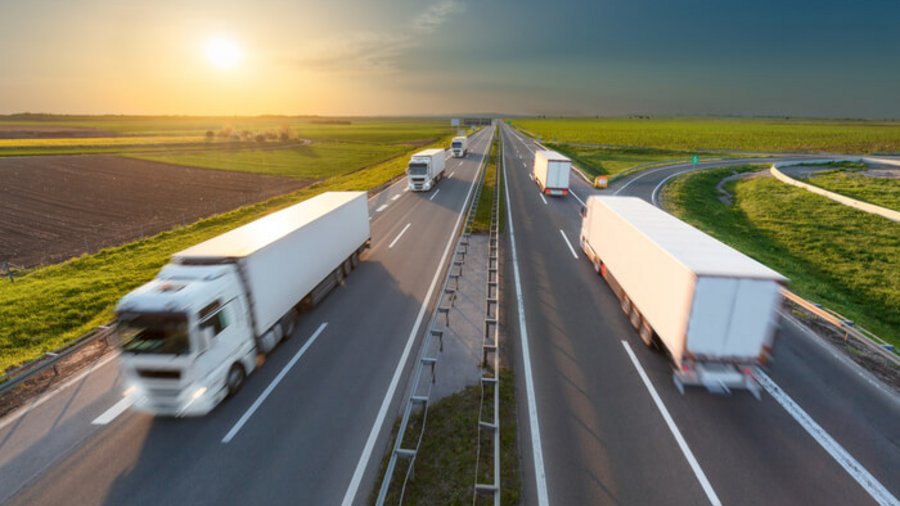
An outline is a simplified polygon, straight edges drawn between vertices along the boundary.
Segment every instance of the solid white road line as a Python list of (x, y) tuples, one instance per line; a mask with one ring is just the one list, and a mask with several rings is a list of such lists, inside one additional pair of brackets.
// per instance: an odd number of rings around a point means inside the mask
[(399, 194), (394, 196), (390, 199), (393, 201), (395, 201), (401, 197), (401, 195)]
[(572, 245), (566, 236), (563, 230), (559, 229), (560, 233), (573, 256), (577, 261), (578, 257)]
[(411, 225), (411, 223), (408, 223), (388, 246), (390, 250), (396, 243), (397, 243)]
[(454, 172), (456, 171), (452, 172), (447, 176), (448, 179), (454, 177), (452, 176), (456, 173)]
[(645, 176), (664, 170), (669, 169), (673, 166), (669, 166), (645, 171), (641, 171), (640, 173), (620, 187), (612, 194), (617, 195), (633, 183), (638, 180)]
[(371, 458), (375, 443), (384, 423), (387, 413), (412, 349), (414, 342), (449, 253), (458, 228), (463, 218), (465, 208), (472, 194), (487, 153), (483, 153), (474, 178), (466, 197), (458, 213), (458, 217), (452, 229), (443, 253), (408, 338), (370, 432), (342, 502), (343, 506), (351, 506), (355, 499), (363, 476)]
[(722, 504), (712, 487), (703, 471), (668, 411), (645, 372), (630, 346), (625, 340), (621, 342), (655, 404), (671, 432), (704, 491), (710, 503), (715, 506), (719, 506)]
[(844, 469), (879, 505), (900, 505), (900, 501), (895, 497), (820, 426), (767, 375), (761, 369), (757, 368), (755, 375), (760, 384), (803, 428)]
[(328, 325), (328, 322), (323, 322), (296, 354), (292, 358), (245, 413), (241, 417), (223, 438), (221, 443), (226, 444), (230, 442), (265, 400), (283, 379), (300, 358), (302, 357)]
[(525, 307), (518, 264), (517, 254), (508, 183), (504, 156), (503, 163), (503, 179), (505, 190), (510, 244), (517, 303), (518, 322), (524, 366), (526, 393), (528, 408), (530, 436), (537, 493), (537, 502), (539, 506), (547, 506), (549, 502), (541, 441), (539, 421), (531, 362), (527, 328), (525, 318)]
[(539, 193), (539, 195), (544, 204), (547, 205), (548, 203), (546, 199), (543, 194), (544, 193)]
[(435, 198), (440, 191), (440, 189), (437, 189), (431, 196), (428, 200), (431, 201)]
[(381, 212), (385, 210), (388, 206), (388, 204), (383, 204), (376, 209), (375, 212)]
[(404, 188), (403, 191), (404, 192), (408, 192), (409, 190), (408, 186)]
[(92, 425), (107, 425), (115, 419), (132, 405), (135, 400), (134, 396), (128, 395), (115, 404), (102, 414), (92, 421)]
[(651, 203), (659, 208), (658, 196), (660, 189), (670, 180), (675, 177), (685, 173), (693, 171), (693, 168), (687, 170), (679, 171), (672, 174), (663, 179), (654, 189), (651, 195)]
[(575, 192), (570, 189), (569, 193), (583, 206), (581, 207), (585, 207), (586, 205), (584, 201), (580, 198), (579, 198)]

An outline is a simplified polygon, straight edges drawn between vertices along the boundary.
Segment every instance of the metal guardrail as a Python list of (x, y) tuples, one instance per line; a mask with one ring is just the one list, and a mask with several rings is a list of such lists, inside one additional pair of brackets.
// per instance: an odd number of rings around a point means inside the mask
[[(481, 399), (479, 408), (475, 479), (473, 495), (473, 505), (477, 503), (480, 494), (493, 494), (494, 506), (499, 506), (501, 497), (500, 484), (500, 410), (499, 325), (500, 289), (499, 256), (500, 161), (498, 157), (495, 168), (495, 183), (492, 201), (489, 234), (489, 247), (487, 265), (486, 296), (482, 356)], [(482, 434), (486, 431), (490, 432), (492, 444), (493, 478), (491, 483), (479, 483), (481, 458), (484, 447)], [(491, 414), (486, 421), (485, 405), (492, 405)], [(502, 146), (498, 153), (499, 157), (503, 157)]]
[(783, 296), (805, 310), (835, 327), (843, 331), (845, 340), (853, 338), (899, 367), (900, 367), (900, 356), (894, 346), (888, 343), (876, 335), (836, 312), (803, 298), (787, 289), (782, 289)]
[(31, 379), (52, 369), (55, 377), (59, 375), (58, 365), (62, 361), (87, 347), (101, 340), (105, 341), (107, 346), (111, 344), (109, 339), (115, 335), (115, 325), (111, 324), (98, 327), (75, 341), (35, 359), (3, 375), (0, 379), (0, 395), (7, 393)]
[[(415, 463), (427, 423), (427, 414), (431, 391), (435, 380), (435, 368), (438, 358), (437, 354), (427, 354), (443, 351), (443, 330), (436, 328), (436, 322), (443, 316), (449, 327), (449, 314), (455, 300), (458, 287), (458, 280), (462, 275), (462, 267), (465, 263), (471, 233), (482, 189), (490, 151), (484, 157), (479, 172), (478, 179), (466, 212), (466, 218), (456, 245), (455, 253), (440, 293), (438, 303), (429, 323), (429, 329), (422, 346), (420, 356), (413, 373), (410, 393), (406, 400), (398, 430), (376, 501), (376, 505), (383, 506), (391, 487), (399, 459), (408, 460), (397, 504), (402, 504), (409, 479), (413, 476)], [(420, 409), (421, 417), (419, 432), (415, 439), (414, 447), (406, 448), (403, 444), (410, 421), (416, 409)], [(494, 133), (492, 132), (488, 144), (488, 150), (493, 142)], [(424, 375), (427, 366), (430, 370), (430, 378)], [(455, 286), (450, 286), (452, 280)]]

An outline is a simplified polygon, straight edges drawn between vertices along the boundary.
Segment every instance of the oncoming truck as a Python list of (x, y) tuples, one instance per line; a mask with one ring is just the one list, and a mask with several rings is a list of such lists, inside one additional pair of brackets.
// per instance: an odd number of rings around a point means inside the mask
[(207, 414), (225, 397), (236, 392), (257, 365), (257, 358), (269, 352), (281, 341), (292, 334), (301, 309), (316, 304), (358, 264), (360, 255), (371, 243), (366, 192), (328, 192), (266, 216), (173, 255), (155, 278), (122, 298), (116, 307), (117, 325), (121, 341), (121, 367), (136, 409), (162, 415), (191, 416)]
[(745, 388), (759, 398), (759, 387), (753, 376), (753, 366), (764, 362), (771, 353), (782, 303), (781, 288), (788, 280), (780, 274), (644, 201), (634, 197), (592, 197), (588, 198), (583, 211), (580, 245), (596, 272), (604, 277), (621, 302), (621, 307), (645, 344), (658, 347), (670, 357), (674, 368), (673, 380), (682, 393), (685, 385), (700, 385), (713, 392), (727, 392), (734, 388)]
[(466, 156), (467, 151), (468, 140), (466, 136), (458, 136), (453, 138), (451, 144), (451, 148), (452, 156), (456, 158), (461, 158)]
[(443, 176), (445, 164), (445, 152), (441, 149), (429, 149), (414, 154), (411, 158), (407, 169), (408, 181), (408, 188), (412, 191), (429, 191)]
[(569, 176), (571, 168), (571, 160), (568, 158), (554, 151), (546, 150), (540, 150), (535, 152), (534, 157), (534, 163), (532, 171), (532, 177), (542, 193), (547, 195), (562, 196), (568, 195), (569, 189)]

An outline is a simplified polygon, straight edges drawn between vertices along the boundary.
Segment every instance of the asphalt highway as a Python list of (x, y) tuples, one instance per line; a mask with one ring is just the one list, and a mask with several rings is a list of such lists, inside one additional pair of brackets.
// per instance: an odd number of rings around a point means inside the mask
[(504, 307), (518, 372), (519, 437), (524, 443), (523, 474), (527, 504), (818, 504), (895, 504), (900, 492), (900, 403), (897, 396), (787, 317), (781, 322), (774, 361), (764, 372), (772, 382), (760, 401), (744, 391), (721, 397), (695, 387), (680, 395), (672, 383), (671, 370), (663, 355), (645, 347), (624, 316), (612, 291), (594, 271), (578, 247), (581, 201), (593, 194), (633, 195), (657, 203), (660, 186), (677, 173), (731, 164), (745, 164), (747, 160), (673, 166), (641, 172), (604, 190), (595, 190), (572, 172), (570, 197), (543, 197), (529, 176), (536, 144), (504, 124), (502, 134), (510, 216), (515, 235), (507, 234), (506, 300), (521, 293), (522, 313), (511, 303)]
[(411, 362), (425, 328), (420, 324), (435, 302), (437, 282), (447, 265), (449, 248), (489, 143), (491, 128), (475, 134), (466, 159), (447, 159), (445, 177), (430, 193), (406, 192), (401, 181), (370, 200), (372, 247), (356, 270), (320, 306), (304, 314), (292, 337), (267, 357), (266, 363), (249, 377), (241, 391), (202, 419), (158, 419), (129, 410), (120, 403), (123, 388), (112, 356), (67, 387), (0, 422), (0, 501), (15, 504), (334, 504), (367, 503)]

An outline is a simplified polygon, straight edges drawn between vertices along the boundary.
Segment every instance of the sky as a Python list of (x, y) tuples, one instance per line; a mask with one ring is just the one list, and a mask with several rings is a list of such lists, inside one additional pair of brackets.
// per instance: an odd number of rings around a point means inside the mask
[(530, 115), (745, 115), (900, 118), (900, 3), (896, 0), (576, 0), (336, 0), (315, 2), (300, 0), (0, 0), (0, 113), (247, 115), (268, 114), (367, 115), (439, 115), (482, 112)]

